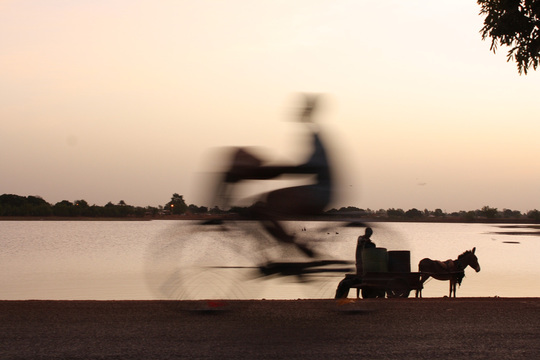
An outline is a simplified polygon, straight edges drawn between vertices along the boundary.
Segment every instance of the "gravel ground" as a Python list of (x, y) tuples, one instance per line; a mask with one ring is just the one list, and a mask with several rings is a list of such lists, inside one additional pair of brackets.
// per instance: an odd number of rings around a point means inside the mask
[(376, 299), (341, 302), (330, 300), (198, 302), (142, 301), (0, 301), (0, 359), (335, 359), (432, 359), (436, 358), (469, 359), (540, 359), (540, 298), (425, 298), (421, 299)]

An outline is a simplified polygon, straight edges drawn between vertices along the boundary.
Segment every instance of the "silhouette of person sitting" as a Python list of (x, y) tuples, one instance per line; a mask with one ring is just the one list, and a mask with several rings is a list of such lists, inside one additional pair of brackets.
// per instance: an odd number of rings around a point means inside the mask
[(362, 254), (365, 248), (375, 248), (376, 246), (374, 242), (372, 242), (371, 237), (374, 231), (370, 227), (366, 227), (364, 235), (358, 237), (357, 241), (356, 252), (356, 263), (357, 275), (363, 275), (363, 267)]
[[(299, 121), (307, 125), (311, 132), (313, 150), (307, 161), (298, 165), (268, 166), (262, 165), (262, 161), (244, 149), (240, 149), (235, 153), (231, 167), (225, 176), (224, 182), (230, 184), (249, 179), (272, 179), (284, 174), (302, 174), (313, 175), (315, 181), (311, 184), (275, 190), (263, 195), (261, 199), (251, 210), (251, 217), (258, 219), (270, 234), (279, 241), (293, 243), (308, 256), (314, 256), (314, 252), (306, 245), (296, 243), (293, 235), (287, 233), (279, 222), (281, 220), (321, 214), (332, 198), (333, 187), (329, 161), (327, 153), (313, 120), (313, 114), (316, 108), (317, 96), (306, 96), (306, 102), (299, 117)], [(222, 195), (226, 191), (222, 189)]]

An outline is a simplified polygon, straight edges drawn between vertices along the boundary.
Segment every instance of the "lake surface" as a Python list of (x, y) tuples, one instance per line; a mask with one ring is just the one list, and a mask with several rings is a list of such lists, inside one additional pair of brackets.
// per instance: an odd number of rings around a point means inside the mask
[[(266, 261), (305, 261), (292, 246), (277, 246), (254, 222), (239, 222), (222, 225), (202, 226), (196, 221), (0, 221), (0, 300), (50, 299), (55, 300), (91, 299), (96, 300), (219, 298), (264, 298), (268, 299), (333, 298), (337, 285), (347, 270), (297, 277), (261, 277), (256, 267)], [(474, 247), (482, 269), (478, 274), (471, 268), (465, 269), (466, 276), (457, 292), (457, 297), (540, 297), (540, 268), (538, 261), (540, 238), (535, 226), (493, 224), (399, 223), (373, 223), (374, 234), (372, 238), (377, 245), (392, 250), (411, 250), (411, 271), (417, 271), (417, 263), (424, 257), (441, 260), (456, 259), (459, 254)], [(317, 222), (289, 222), (285, 225), (299, 240), (313, 243), (323, 259), (354, 260), (356, 238), (365, 231), (360, 227), (345, 227), (343, 223)], [(423, 297), (440, 297), (448, 295), (448, 282), (428, 280), (423, 291)]]

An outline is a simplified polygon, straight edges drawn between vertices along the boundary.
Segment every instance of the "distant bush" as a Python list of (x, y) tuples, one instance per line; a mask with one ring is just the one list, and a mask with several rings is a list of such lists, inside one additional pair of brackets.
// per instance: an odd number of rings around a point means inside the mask
[[(257, 205), (242, 207), (235, 206), (227, 210), (223, 210), (216, 206), (211, 208), (192, 204), (188, 205), (184, 202), (183, 196), (175, 193), (169, 202), (158, 208), (149, 206), (145, 207), (128, 205), (122, 199), (117, 205), (109, 201), (105, 206), (89, 205), (84, 199), (72, 201), (63, 200), (53, 205), (49, 204), (39, 196), (30, 196), (26, 197), (10, 194), (0, 195), (0, 216), (22, 217), (26, 216), (43, 217), (53, 216), (64, 217), (108, 217), (113, 218), (178, 215), (220, 215), (232, 213), (242, 215), (249, 215), (251, 208)], [(376, 211), (350, 206), (329, 210), (325, 213), (334, 217), (339, 216), (348, 217), (377, 218), (395, 220), (422, 221), (432, 219), (450, 221), (481, 221), (487, 219), (514, 220), (519, 219), (540, 222), (540, 211), (536, 210), (528, 211), (526, 215), (516, 210), (504, 209), (500, 211), (495, 208), (485, 206), (480, 210), (452, 212), (448, 214), (440, 209), (433, 211), (426, 209), (422, 211), (415, 208), (408, 210), (390, 208), (386, 210), (380, 209)]]

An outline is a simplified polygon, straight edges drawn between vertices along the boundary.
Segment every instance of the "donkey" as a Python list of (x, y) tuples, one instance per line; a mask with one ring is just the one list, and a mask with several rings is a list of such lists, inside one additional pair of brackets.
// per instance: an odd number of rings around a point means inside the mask
[(422, 286), (416, 292), (416, 297), (422, 297), (421, 290), (425, 281), (430, 277), (444, 281), (449, 280), (450, 284), (450, 288), (449, 297), (456, 297), (456, 288), (458, 284), (461, 285), (462, 280), (465, 275), (464, 271), (467, 266), (471, 266), (477, 273), (481, 270), (475, 252), (475, 246), (472, 250), (468, 250), (458, 256), (457, 260), (446, 260), (444, 262), (427, 258), (422, 259), (419, 263), (419, 271), (421, 274), (420, 282)]

